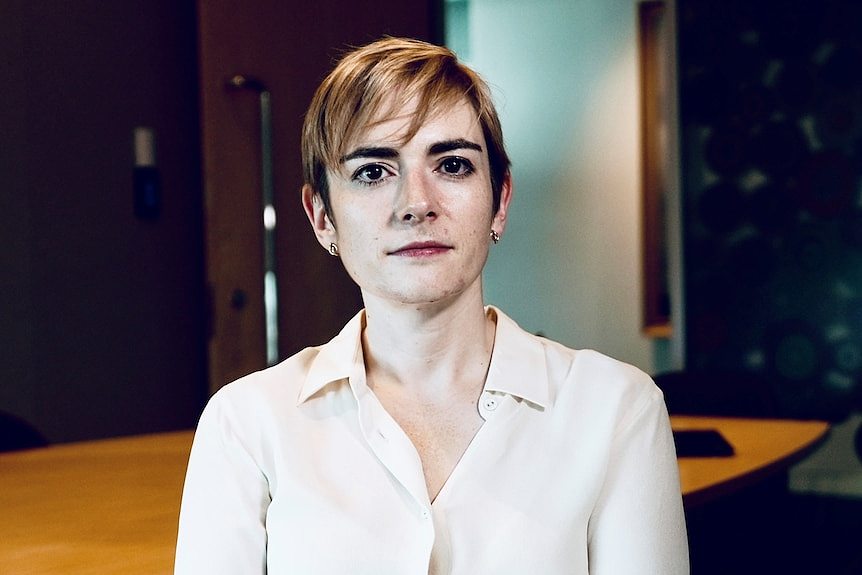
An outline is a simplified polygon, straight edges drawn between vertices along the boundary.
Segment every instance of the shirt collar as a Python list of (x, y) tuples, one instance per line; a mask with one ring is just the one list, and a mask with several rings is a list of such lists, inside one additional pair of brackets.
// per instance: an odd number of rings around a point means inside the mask
[(485, 387), (485, 391), (498, 391), (524, 399), (543, 408), (547, 408), (550, 402), (550, 386), (543, 344), (538, 338), (520, 328), (517, 323), (494, 306), (488, 306), (488, 311), (496, 317), (496, 333), (491, 361)]
[(362, 358), (361, 336), (365, 321), (365, 314), (364, 309), (358, 312), (342, 329), (340, 333), (326, 344), (318, 348), (319, 352), (312, 362), (300, 391), (297, 403), (301, 404), (329, 384), (341, 380), (347, 380), (353, 375), (357, 360), (361, 366), (365, 366)]
[[(543, 345), (537, 338), (521, 329), (516, 322), (494, 306), (487, 306), (488, 313), (496, 320), (496, 331), (493, 352), (484, 391), (497, 391), (518, 397), (545, 408), (549, 405), (549, 382)], [(361, 343), (361, 335), (365, 322), (365, 314), (362, 310), (349, 321), (335, 338), (319, 348), (319, 352), (308, 371), (298, 398), (298, 404), (303, 403), (330, 383), (350, 379), (357, 365), (364, 366)]]

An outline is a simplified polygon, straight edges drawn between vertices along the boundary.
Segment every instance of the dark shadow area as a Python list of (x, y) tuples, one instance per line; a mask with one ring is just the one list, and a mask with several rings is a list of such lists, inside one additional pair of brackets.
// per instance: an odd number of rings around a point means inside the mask
[(786, 491), (786, 477), (778, 477), (773, 481), (686, 511), (691, 551), (692, 575), (801, 574), (856, 575), (862, 573), (862, 546), (858, 543), (862, 530), (862, 499), (793, 494)]
[(33, 426), (24, 420), (12, 414), (4, 412), (0, 412), (0, 453), (42, 447), (48, 445), (47, 439)]
[(664, 373), (654, 376), (654, 380), (664, 394), (668, 410), (672, 414), (726, 416), (758, 418), (773, 418), (780, 417), (773, 391), (765, 379), (750, 373), (710, 370), (708, 371), (677, 371)]

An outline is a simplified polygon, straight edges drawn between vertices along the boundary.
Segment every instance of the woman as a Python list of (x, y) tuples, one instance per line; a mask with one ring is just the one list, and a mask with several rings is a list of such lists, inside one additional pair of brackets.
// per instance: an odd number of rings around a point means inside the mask
[(201, 418), (190, 459), (181, 512), (175, 573), (426, 574), (676, 574), (688, 572), (686, 537), (673, 442), (662, 396), (645, 373), (591, 351), (576, 351), (525, 332), (499, 310), (483, 304), (481, 273), (491, 246), (503, 236), (513, 189), (500, 126), (487, 86), (446, 49), (416, 41), (389, 38), (349, 53), (319, 87), (308, 112), (303, 132), (304, 208), (320, 245), (340, 260), (361, 289), (365, 308), (328, 344), (306, 349), (278, 365), (228, 385), (212, 398)]

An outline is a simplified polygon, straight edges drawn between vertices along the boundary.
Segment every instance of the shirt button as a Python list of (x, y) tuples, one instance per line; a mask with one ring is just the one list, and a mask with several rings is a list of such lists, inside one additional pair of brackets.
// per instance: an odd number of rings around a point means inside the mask
[(492, 411), (496, 409), (498, 405), (497, 399), (492, 396), (486, 396), (483, 400), (483, 405), (486, 410)]
[(423, 508), (421, 512), (421, 514), (422, 518), (426, 519), (428, 518), (430, 514), (428, 510), (425, 508)]

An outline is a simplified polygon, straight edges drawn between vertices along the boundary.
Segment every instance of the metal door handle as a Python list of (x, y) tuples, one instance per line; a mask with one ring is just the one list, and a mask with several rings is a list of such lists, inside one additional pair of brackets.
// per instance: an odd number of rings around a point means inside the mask
[[(226, 83), (229, 89), (250, 90), (259, 94), (261, 146), (262, 204), (264, 267), (264, 299), (267, 365), (274, 365), (279, 360), (278, 341), (278, 304), (275, 247), (276, 212), (274, 205), (273, 171), (272, 164), (272, 125), (270, 92), (259, 79), (240, 74), (231, 77)], [(245, 294), (238, 289), (234, 294), (240, 293)]]

